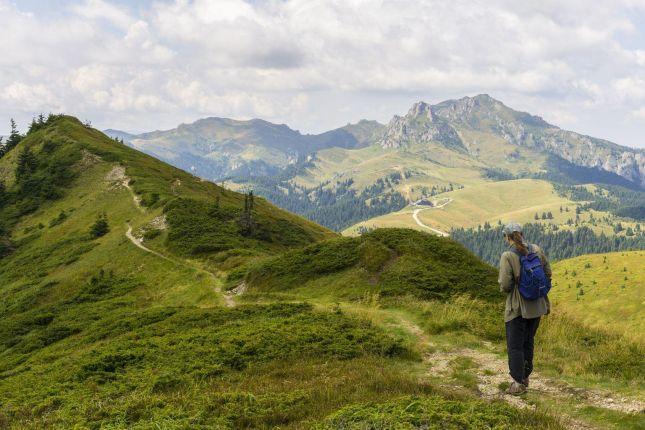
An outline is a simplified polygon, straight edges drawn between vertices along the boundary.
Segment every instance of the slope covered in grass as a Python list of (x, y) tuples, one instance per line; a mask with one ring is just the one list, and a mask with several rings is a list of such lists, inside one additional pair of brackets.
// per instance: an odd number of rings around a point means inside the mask
[(423, 299), (445, 299), (467, 293), (476, 298), (490, 300), (498, 294), (495, 288), (496, 273), (493, 268), (485, 264), (460, 245), (450, 240), (433, 236), (407, 229), (380, 229), (356, 238), (340, 238), (293, 250), (257, 264), (246, 276), (245, 281), (250, 291), (277, 292), (296, 289), (304, 292), (318, 288), (328, 280), (329, 288), (322, 288), (325, 294), (331, 294), (330, 287), (342, 295), (379, 294), (385, 296), (397, 296), (410, 295)]
[[(1, 198), (0, 215), (6, 240), (0, 267), (0, 427), (132, 426), (146, 422), (181, 422), (188, 417), (174, 399), (178, 391), (200, 397), (215, 378), (233, 377), (249, 368), (295, 357), (308, 357), (318, 344), (317, 358), (334, 361), (390, 359), (408, 354), (400, 342), (360, 319), (314, 310), (309, 306), (252, 306), (229, 311), (223, 308), (218, 279), (201, 268), (225, 261), (229, 255), (263, 255), (335, 235), (325, 229), (276, 208), (261, 199), (255, 199), (250, 233), (243, 230), (239, 219), (244, 207), (244, 196), (217, 187), (124, 146), (68, 117), (55, 117), (44, 129), (31, 133), (0, 162), (6, 190)], [(160, 254), (148, 252), (134, 245), (125, 234), (131, 229), (151, 231), (153, 224), (160, 233), (143, 242)], [(192, 230), (217, 232), (221, 247), (195, 250), (194, 241), (204, 237), (188, 234)], [(98, 216), (108, 222), (102, 234), (92, 234)], [(193, 219), (183, 214), (190, 210), (207, 215)], [(156, 412), (154, 404), (166, 404)]]
[(642, 309), (645, 298), (645, 251), (629, 251), (603, 254), (587, 255), (560, 261), (553, 265), (555, 283), (551, 295), (555, 303), (590, 326), (608, 328), (645, 342), (645, 316)]
[[(576, 218), (576, 203), (558, 194), (551, 183), (543, 180), (527, 179), (517, 179), (497, 182), (481, 182), (464, 188), (440, 194), (441, 202), (450, 199), (450, 203), (440, 208), (421, 210), (418, 215), (420, 221), (424, 224), (443, 231), (449, 231), (453, 228), (466, 227), (474, 227), (487, 223), (494, 224), (501, 220), (503, 223), (513, 221), (524, 223), (540, 221), (543, 213), (552, 213), (552, 218), (541, 222), (566, 227), (567, 221)], [(424, 228), (416, 223), (412, 216), (413, 208), (408, 207), (403, 210), (362, 222), (345, 230), (344, 234), (353, 234), (361, 227), (401, 226), (423, 230)], [(587, 211), (579, 215), (580, 222), (588, 220), (591, 212)], [(612, 230), (604, 223), (596, 229), (608, 233)], [(593, 217), (599, 220), (608, 213), (595, 211)], [(537, 212), (540, 220), (534, 220)]]

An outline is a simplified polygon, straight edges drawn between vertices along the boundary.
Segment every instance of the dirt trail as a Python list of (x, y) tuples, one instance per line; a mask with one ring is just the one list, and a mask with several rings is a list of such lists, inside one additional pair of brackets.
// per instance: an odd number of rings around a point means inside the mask
[(106, 179), (108, 182), (112, 182), (114, 187), (122, 186), (126, 188), (130, 193), (132, 195), (133, 201), (138, 210), (145, 213), (145, 209), (141, 204), (141, 199), (133, 190), (129, 185), (130, 179), (126, 174), (125, 167), (119, 165), (115, 165), (111, 171), (107, 174)]
[(215, 275), (212, 273), (206, 270), (181, 261), (172, 259), (143, 245), (142, 240), (136, 237), (132, 233), (132, 228), (128, 223), (128, 228), (126, 232), (126, 236), (134, 245), (143, 250), (165, 260), (177, 265), (180, 265), (204, 274), (211, 278), (216, 286), (214, 287), (214, 291), (223, 297), (226, 307), (233, 307), (237, 305), (232, 295), (240, 295), (244, 291), (232, 293), (223, 292)]
[[(478, 350), (467, 348), (450, 351), (426, 352), (434, 347), (428, 335), (418, 326), (408, 320), (401, 320), (401, 325), (416, 336), (423, 351), (423, 359), (429, 366), (428, 375), (449, 379), (452, 372), (452, 364), (455, 359), (466, 357), (472, 360), (475, 364), (474, 371), (476, 375), (478, 392), (481, 397), (487, 399), (499, 399), (519, 408), (535, 408), (522, 397), (507, 395), (499, 386), (510, 381), (506, 360), (493, 352), (493, 345), (487, 342), (483, 342), (483, 347), (487, 350)], [(541, 393), (556, 399), (572, 399), (582, 405), (589, 405), (625, 413), (642, 413), (645, 409), (645, 404), (641, 401), (606, 391), (588, 389), (575, 387), (567, 383), (551, 379), (534, 372), (531, 376), (529, 391)], [(583, 430), (595, 428), (585, 424), (565, 417), (566, 426), (575, 430)]]
[(142, 243), (142, 239), (135, 237), (132, 233), (132, 227), (128, 224), (127, 226), (128, 228), (125, 235), (133, 244), (141, 249), (158, 257), (166, 260), (173, 263), (177, 264), (179, 263), (162, 254), (148, 248)]
[[(222, 296), (227, 307), (235, 307), (236, 303), (232, 295), (241, 295), (244, 290), (232, 293), (223, 292), (215, 275), (208, 271), (190, 264), (178, 260), (172, 259), (162, 254), (147, 247), (143, 243), (142, 238), (138, 238), (133, 234), (131, 225), (127, 223), (127, 229), (125, 236), (136, 246), (144, 251), (177, 265), (180, 265), (207, 275), (213, 282), (214, 286), (214, 290), (217, 294)], [(140, 199), (134, 192), (129, 184), (130, 179), (125, 173), (125, 167), (117, 165), (107, 174), (105, 179), (113, 184), (111, 188), (122, 186), (128, 189), (132, 196), (134, 204), (140, 212), (145, 212), (145, 208), (141, 204)], [(155, 228), (165, 228), (165, 218), (158, 217), (152, 220), (152, 223)], [(180, 179), (176, 179), (172, 186), (175, 188), (181, 185)]]
[(440, 230), (431, 227), (425, 224), (420, 220), (418, 216), (419, 212), (426, 210), (442, 208), (453, 201), (450, 197), (447, 201), (440, 205), (414, 209), (412, 216), (416, 223), (418, 225), (427, 229), (428, 229), (437, 234), (444, 237), (448, 237), (449, 234)]

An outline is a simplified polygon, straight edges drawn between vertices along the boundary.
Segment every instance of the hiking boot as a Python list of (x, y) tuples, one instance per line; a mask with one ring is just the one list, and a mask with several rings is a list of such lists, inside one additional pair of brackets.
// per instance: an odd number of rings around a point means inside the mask
[(522, 380), (522, 384), (528, 389), (529, 385), (529, 377), (527, 377)]
[(513, 381), (510, 386), (506, 391), (507, 394), (516, 395), (520, 395), (526, 392), (526, 385)]

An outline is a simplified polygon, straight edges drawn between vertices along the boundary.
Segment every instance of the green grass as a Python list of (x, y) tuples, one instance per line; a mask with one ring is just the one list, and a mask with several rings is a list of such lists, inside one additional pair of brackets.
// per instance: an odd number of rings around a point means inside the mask
[(8, 421), (26, 423), (40, 415), (33, 413), (41, 404), (52, 401), (51, 394), (56, 392), (57, 408), (48, 418), (51, 424), (59, 424), (77, 422), (92, 426), (118, 423), (118, 416), (95, 417), (84, 415), (78, 420), (74, 418), (74, 411), (91, 408), (93, 404), (111, 401), (118, 402), (138, 392), (144, 397), (150, 394), (165, 395), (171, 404), (174, 391), (187, 388), (207, 390), (212, 380), (226, 379), (238, 372), (275, 361), (307, 360), (319, 363), (331, 360), (350, 360), (368, 356), (379, 357), (412, 357), (399, 341), (366, 322), (341, 313), (319, 312), (304, 304), (251, 305), (234, 309), (154, 308), (147, 310), (134, 309), (123, 299), (102, 303), (95, 298), (85, 306), (62, 305), (16, 321), (14, 327), (27, 332), (16, 333), (5, 329), (0, 332), (3, 343), (11, 347), (4, 356), (0, 388), (4, 398), (3, 414)]
[[(496, 182), (481, 181), (457, 190), (440, 194), (434, 199), (444, 201), (448, 198), (453, 200), (443, 208), (425, 209), (418, 213), (419, 220), (426, 225), (448, 233), (453, 228), (466, 227), (476, 227), (485, 223), (496, 224), (499, 220), (503, 223), (514, 221), (522, 223), (536, 222), (553, 225), (563, 229), (573, 229), (576, 225), (566, 225), (569, 220), (575, 221), (577, 203), (558, 195), (552, 184), (544, 180), (526, 179), (511, 180)], [(418, 225), (411, 215), (415, 207), (407, 207), (402, 210), (360, 222), (342, 231), (346, 235), (355, 235), (360, 227), (373, 228), (401, 227), (427, 231), (424, 227)], [(579, 213), (579, 225), (587, 226), (599, 234), (603, 232), (608, 235), (615, 234), (610, 223), (619, 220), (625, 227), (635, 228), (636, 222), (624, 219), (618, 220), (613, 214), (589, 209)], [(535, 214), (541, 215), (548, 212), (552, 213), (554, 219), (542, 220), (534, 220)], [(610, 221), (604, 221), (605, 216)]]
[(600, 328), (610, 328), (642, 342), (645, 341), (645, 319), (642, 313), (642, 305), (645, 300), (645, 292), (642, 287), (645, 283), (645, 251), (632, 251), (582, 256), (557, 262), (553, 266), (555, 282), (551, 294), (555, 305), (565, 310), (589, 326)]
[(560, 429), (564, 427), (552, 418), (538, 413), (518, 410), (502, 403), (490, 403), (468, 399), (447, 399), (437, 396), (419, 397), (405, 397), (388, 402), (359, 404), (346, 407), (329, 416), (325, 421), (315, 428), (322, 429), (352, 429), (356, 430), (369, 429), (431, 429), (435, 430), (454, 429), (532, 429), (536, 428), (547, 429)]
[[(0, 172), (12, 194), (0, 211), (13, 247), (0, 263), (0, 428), (282, 428), (287, 429), (330, 428), (405, 428), (426, 424), (449, 428), (560, 428), (556, 420), (543, 412), (520, 411), (504, 404), (477, 400), (472, 392), (457, 396), (429, 383), (421, 356), (427, 349), (410, 329), (416, 323), (437, 348), (478, 347), (483, 340), (503, 344), (502, 298), (497, 291), (495, 270), (452, 241), (409, 230), (379, 230), (358, 238), (344, 238), (256, 199), (253, 230), (244, 232), (239, 223), (244, 197), (203, 181), (115, 142), (71, 118), (61, 117), (48, 127), (29, 135), (20, 145), (31, 147), (39, 162), (30, 189), (12, 177), (16, 150), (0, 160)], [(546, 319), (538, 334), (540, 368), (551, 375), (589, 385), (625, 388), (634, 395), (642, 392), (641, 346), (616, 334), (589, 328), (586, 322), (559, 313)], [(238, 285), (244, 279), (248, 288), (234, 309), (226, 308), (219, 288)], [(472, 363), (463, 360), (453, 363), (454, 382), (474, 388)], [(145, 204), (137, 208), (130, 190), (107, 178), (116, 164), (124, 166), (133, 191)], [(89, 230), (99, 214), (106, 213), (109, 231), (101, 237), (92, 237)], [(138, 248), (124, 236), (129, 226), (144, 238), (143, 244), (164, 256), (155, 255)], [(48, 141), (59, 142), (43, 152)], [(163, 215), (168, 227), (159, 227)]]
[[(414, 295), (420, 299), (445, 298), (467, 293), (475, 297), (491, 299), (495, 294), (495, 272), (460, 245), (447, 239), (432, 236), (411, 230), (395, 229), (381, 229), (357, 238), (341, 238), (323, 242), (300, 249), (289, 251), (279, 256), (257, 263), (244, 277), (250, 292), (276, 292), (294, 289), (304, 290), (317, 288), (319, 281), (334, 287), (340, 284), (354, 284), (353, 290), (362, 295), (367, 292), (384, 296)], [(349, 277), (351, 281), (343, 282), (342, 277)], [(233, 274), (232, 281), (237, 281), (238, 277)], [(326, 290), (327, 295), (332, 291)]]

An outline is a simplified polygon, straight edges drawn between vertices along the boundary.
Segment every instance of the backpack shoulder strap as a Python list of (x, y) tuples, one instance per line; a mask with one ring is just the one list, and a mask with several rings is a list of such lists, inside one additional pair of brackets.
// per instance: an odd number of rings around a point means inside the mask
[[(521, 273), (521, 259), (522, 255), (515, 247), (511, 247), (510, 251), (516, 255), (517, 255), (520, 262), (520, 271)], [(517, 286), (519, 286), (520, 280), (520, 273), (514, 274), (514, 278), (516, 287)]]

